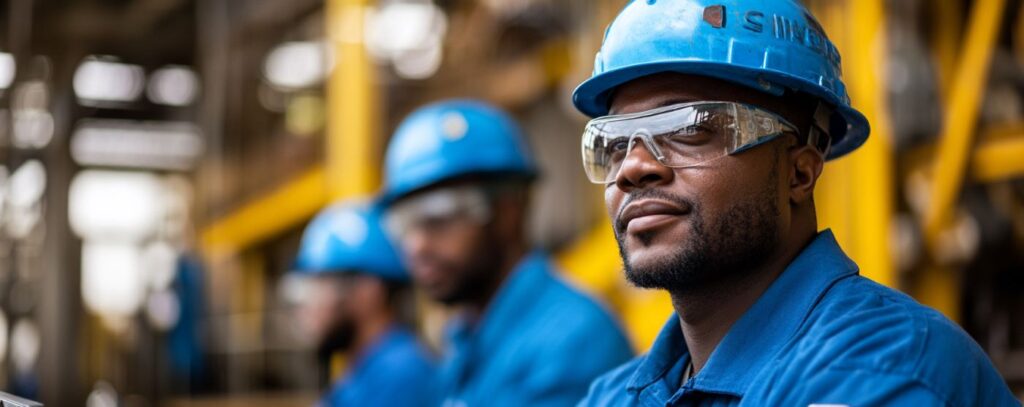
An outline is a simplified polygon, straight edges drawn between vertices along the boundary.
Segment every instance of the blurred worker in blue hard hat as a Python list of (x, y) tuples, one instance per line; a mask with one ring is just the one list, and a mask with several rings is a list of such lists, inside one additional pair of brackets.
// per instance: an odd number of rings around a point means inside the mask
[(582, 145), (586, 174), (592, 182), (606, 185), (606, 203), (630, 281), (641, 287), (667, 290), (676, 309), (647, 355), (638, 358), (596, 381), (583, 405), (708, 406), (743, 405), (772, 406), (842, 405), (859, 406), (1001, 406), (1018, 404), (980, 347), (951, 321), (906, 296), (859, 276), (857, 266), (844, 254), (830, 231), (818, 232), (813, 193), (826, 161), (848, 154), (864, 143), (870, 131), (866, 118), (851, 106), (841, 75), (839, 53), (810, 13), (794, 0), (649, 0), (629, 2), (608, 29), (592, 77), (575, 89), (574, 104), (593, 119), (585, 128)]
[(408, 311), (404, 310), (409, 278), (396, 252), (382, 230), (379, 208), (359, 203), (347, 203), (327, 208), (311, 222), (304, 233), (295, 266), (297, 272), (312, 279), (311, 292), (300, 314), (302, 324), (317, 345), (319, 355), (324, 359), (336, 352), (346, 352), (350, 358), (347, 372), (327, 393), (320, 404), (326, 406), (428, 406), (434, 369), (429, 354), (418, 342), (412, 330), (405, 322)]
[(537, 177), (537, 168), (517, 125), (506, 114), (488, 105), (471, 101), (446, 101), (422, 108), (412, 114), (400, 125), (386, 153), (384, 200), (389, 203), (386, 227), (399, 242), (416, 283), (433, 299), (456, 308), (459, 314), (446, 330), (448, 343), (440, 376), (441, 405), (449, 406), (549, 406), (572, 405), (584, 396), (592, 379), (632, 357), (631, 349), (618, 325), (598, 303), (562, 282), (546, 254), (530, 250), (524, 231), (531, 183)]

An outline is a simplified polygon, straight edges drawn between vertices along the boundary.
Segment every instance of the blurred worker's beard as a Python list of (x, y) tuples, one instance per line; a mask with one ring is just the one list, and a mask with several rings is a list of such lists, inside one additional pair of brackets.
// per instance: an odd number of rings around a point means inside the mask
[(345, 318), (339, 318), (327, 332), (317, 345), (317, 356), (322, 360), (326, 360), (332, 356), (335, 352), (345, 352), (349, 351), (354, 342), (356, 334), (356, 328), (355, 324), (351, 319)]
[(502, 262), (501, 239), (495, 236), (493, 225), (487, 225), (487, 239), (478, 240), (476, 249), (470, 251), (470, 257), (462, 262), (440, 260), (447, 270), (451, 270), (455, 277), (454, 281), (447, 291), (434, 293), (435, 300), (446, 305), (462, 305), (472, 303), (485, 304), (500, 284)]
[[(779, 234), (777, 192), (777, 174), (775, 170), (763, 189), (745, 201), (736, 203), (720, 212), (725, 215), (709, 225), (699, 202), (693, 201), (658, 190), (638, 190), (629, 199), (656, 198), (676, 203), (679, 207), (692, 208), (688, 215), (691, 229), (688, 238), (680, 242), (674, 251), (659, 259), (645, 261), (644, 267), (637, 267), (630, 263), (625, 247), (625, 225), (618, 225), (614, 228), (627, 279), (639, 288), (664, 289), (670, 292), (692, 290), (713, 282), (742, 277), (767, 258), (778, 244)], [(650, 236), (638, 236), (642, 240), (651, 240)]]

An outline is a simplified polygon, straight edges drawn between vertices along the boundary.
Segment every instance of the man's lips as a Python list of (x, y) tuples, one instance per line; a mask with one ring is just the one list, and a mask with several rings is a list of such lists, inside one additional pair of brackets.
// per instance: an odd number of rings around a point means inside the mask
[(618, 222), (619, 230), (625, 232), (636, 233), (661, 226), (666, 223), (673, 221), (676, 217), (684, 215), (688, 213), (686, 209), (670, 202), (652, 199), (647, 199), (631, 203), (623, 210), (618, 218)]

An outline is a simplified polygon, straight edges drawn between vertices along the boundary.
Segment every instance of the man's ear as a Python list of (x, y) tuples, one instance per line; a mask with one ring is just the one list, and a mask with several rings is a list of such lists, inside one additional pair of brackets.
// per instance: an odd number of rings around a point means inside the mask
[(821, 152), (814, 147), (805, 145), (789, 149), (790, 178), (789, 176), (790, 200), (791, 204), (798, 205), (810, 201), (813, 197), (814, 190), (817, 182), (823, 170), (824, 162), (824, 158)]
[(512, 197), (502, 197), (496, 201), (494, 205), (496, 225), (498, 232), (504, 237), (515, 237), (514, 235), (520, 233), (525, 215), (523, 206), (517, 200)]

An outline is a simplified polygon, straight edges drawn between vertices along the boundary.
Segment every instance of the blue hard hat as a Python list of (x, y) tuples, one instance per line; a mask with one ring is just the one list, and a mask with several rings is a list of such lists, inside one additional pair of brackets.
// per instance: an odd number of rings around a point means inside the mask
[(382, 211), (377, 205), (365, 203), (349, 202), (329, 207), (317, 215), (306, 228), (302, 238), (294, 266), (295, 271), (306, 274), (353, 273), (372, 275), (391, 281), (404, 282), (409, 281), (409, 275), (403, 266), (398, 253), (385, 234), (382, 224)]
[(400, 125), (392, 138), (386, 153), (383, 200), (389, 202), (441, 182), (471, 175), (506, 175), (530, 178), (537, 176), (537, 167), (519, 127), (511, 117), (496, 108), (481, 102), (466, 100), (450, 100), (426, 106), (414, 112)]
[(617, 87), (639, 78), (658, 73), (673, 72), (713, 77), (779, 96), (788, 90), (806, 93), (824, 101), (834, 111), (827, 124), (832, 140), (832, 149), (828, 158), (834, 159), (853, 151), (865, 142), (870, 131), (866, 118), (852, 107), (843, 81), (839, 52), (809, 11), (794, 0), (636, 0), (630, 2), (607, 29), (603, 45), (596, 58), (593, 76), (578, 87), (573, 96), (575, 107), (592, 118), (608, 115), (611, 94)]

